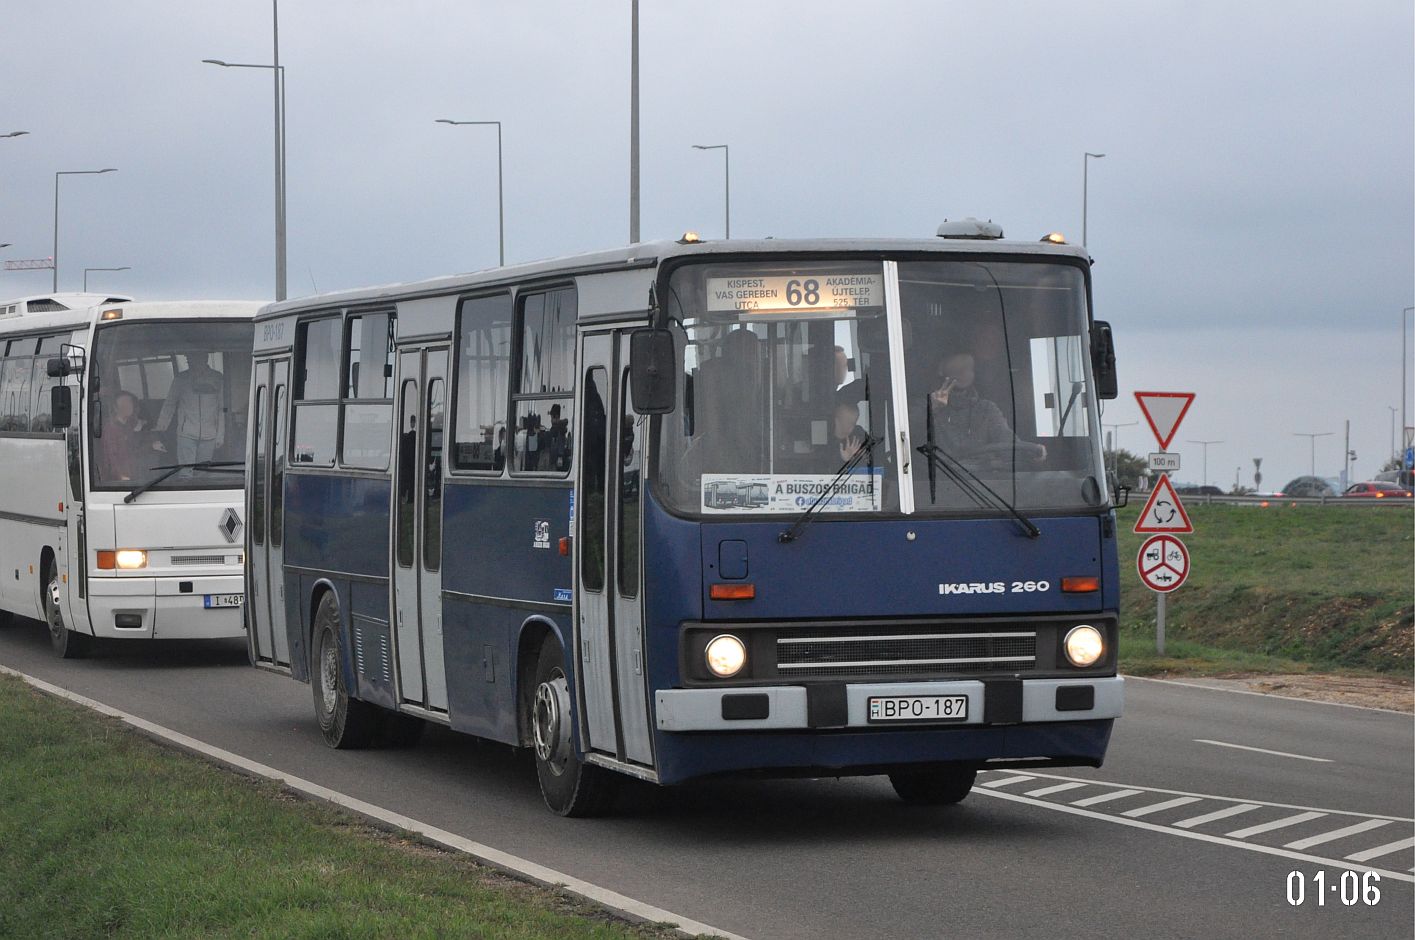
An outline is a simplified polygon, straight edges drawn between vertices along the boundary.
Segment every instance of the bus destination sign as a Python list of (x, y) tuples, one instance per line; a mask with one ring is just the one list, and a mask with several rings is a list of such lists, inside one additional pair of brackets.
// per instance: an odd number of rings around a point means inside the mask
[(836, 315), (861, 307), (883, 306), (883, 279), (880, 273), (802, 273), (785, 276), (747, 276), (715, 277), (707, 279), (708, 309), (712, 312), (738, 312), (761, 315)]

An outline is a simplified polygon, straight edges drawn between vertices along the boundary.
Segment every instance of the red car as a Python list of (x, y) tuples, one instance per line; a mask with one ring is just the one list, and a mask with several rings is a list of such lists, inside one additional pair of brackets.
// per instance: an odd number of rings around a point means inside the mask
[(1343, 493), (1343, 497), (1368, 498), (1412, 498), (1412, 491), (1393, 483), (1378, 481), (1371, 481), (1353, 484)]

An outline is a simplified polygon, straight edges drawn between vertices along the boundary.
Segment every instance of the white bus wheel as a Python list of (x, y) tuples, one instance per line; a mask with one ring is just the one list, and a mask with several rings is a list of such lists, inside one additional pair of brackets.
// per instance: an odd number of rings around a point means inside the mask
[(45, 618), (54, 652), (61, 658), (70, 659), (83, 657), (91, 650), (92, 638), (69, 629), (63, 619), (61, 602), (63, 587), (55, 564), (52, 560), (46, 563), (43, 600)]

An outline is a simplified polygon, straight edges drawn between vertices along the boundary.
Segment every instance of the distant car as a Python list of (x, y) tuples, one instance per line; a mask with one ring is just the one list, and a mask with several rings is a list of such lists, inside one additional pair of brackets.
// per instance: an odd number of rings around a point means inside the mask
[(1180, 484), (1175, 487), (1176, 491), (1179, 495), (1198, 495), (1221, 496), (1225, 495), (1224, 491), (1219, 487), (1214, 485), (1204, 485)]
[(1335, 489), (1326, 481), (1318, 476), (1304, 475), (1290, 481), (1281, 491), (1288, 497), (1304, 498), (1333, 497), (1337, 495)]
[(1342, 495), (1345, 498), (1412, 498), (1412, 491), (1394, 483), (1379, 481), (1368, 481), (1351, 485)]

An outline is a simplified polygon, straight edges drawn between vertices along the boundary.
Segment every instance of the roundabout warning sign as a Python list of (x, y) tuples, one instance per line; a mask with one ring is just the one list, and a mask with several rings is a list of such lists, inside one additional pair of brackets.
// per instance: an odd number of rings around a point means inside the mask
[(1154, 535), (1143, 543), (1137, 556), (1137, 569), (1141, 579), (1147, 587), (1162, 594), (1170, 592), (1181, 586), (1187, 578), (1190, 568), (1189, 553), (1183, 543), (1175, 535)]

